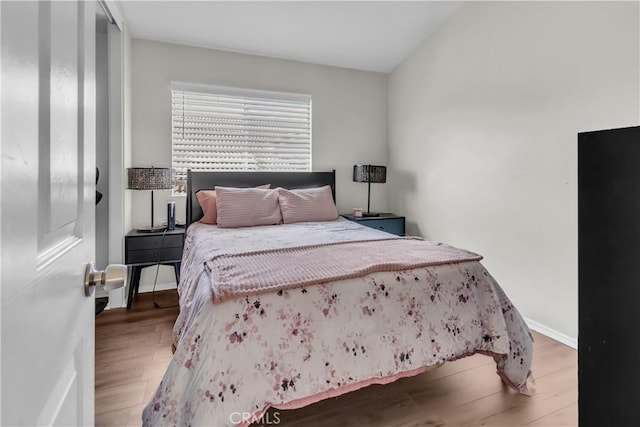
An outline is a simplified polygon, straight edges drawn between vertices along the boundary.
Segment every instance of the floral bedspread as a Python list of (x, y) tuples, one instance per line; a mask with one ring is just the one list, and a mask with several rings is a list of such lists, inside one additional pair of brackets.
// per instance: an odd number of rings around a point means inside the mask
[(231, 230), (196, 224), (188, 230), (180, 285), (181, 313), (174, 330), (179, 336), (176, 352), (155, 395), (143, 412), (143, 423), (148, 426), (171, 425), (247, 425), (251, 416), (259, 417), (269, 406), (276, 406), (327, 393), (340, 394), (340, 390), (373, 380), (387, 378), (479, 352), (493, 356), (504, 381), (525, 394), (532, 358), (532, 337), (521, 316), (489, 273), (476, 261), (420, 268), (406, 271), (377, 273), (362, 277), (248, 297), (214, 305), (211, 301), (211, 290), (202, 266), (204, 260), (221, 251), (255, 250), (283, 246), (299, 246), (301, 240), (311, 243), (381, 237), (389, 235), (343, 220), (324, 223), (295, 224)]

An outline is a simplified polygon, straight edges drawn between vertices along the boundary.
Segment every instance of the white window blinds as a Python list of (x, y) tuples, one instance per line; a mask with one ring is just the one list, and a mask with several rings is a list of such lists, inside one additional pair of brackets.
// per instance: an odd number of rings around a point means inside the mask
[(304, 95), (230, 88), (179, 84), (173, 83), (172, 88), (172, 159), (177, 181), (176, 192), (186, 191), (186, 170), (205, 171), (311, 171), (311, 96)]

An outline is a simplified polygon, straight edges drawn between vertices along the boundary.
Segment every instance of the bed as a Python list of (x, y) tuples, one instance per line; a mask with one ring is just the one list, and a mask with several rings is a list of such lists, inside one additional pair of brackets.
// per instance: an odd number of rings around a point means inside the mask
[[(531, 367), (533, 338), (520, 314), (474, 253), (437, 243), (398, 237), (344, 219), (251, 227), (229, 228), (198, 223), (203, 214), (195, 193), (217, 187), (253, 187), (265, 184), (291, 189), (329, 186), (335, 199), (335, 172), (289, 173), (188, 172), (187, 229), (179, 287), (180, 314), (175, 324), (175, 354), (159, 387), (143, 413), (143, 425), (185, 425), (246, 426), (260, 418), (268, 408), (293, 409), (374, 384), (384, 384), (421, 373), (450, 361), (478, 353), (494, 357), (500, 379), (519, 393), (528, 394), (527, 385)], [(365, 269), (358, 264), (361, 258), (374, 259), (378, 256), (389, 262), (368, 263)], [(436, 253), (432, 261), (422, 263), (423, 250)], [(323, 271), (320, 279), (309, 275), (319, 270)], [(230, 282), (235, 293), (225, 293)]]

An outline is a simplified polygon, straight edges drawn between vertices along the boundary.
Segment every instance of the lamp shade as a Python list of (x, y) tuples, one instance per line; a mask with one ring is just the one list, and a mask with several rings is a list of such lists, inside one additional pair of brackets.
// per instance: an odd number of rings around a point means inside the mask
[(173, 169), (169, 168), (128, 168), (128, 189), (141, 190), (156, 190), (171, 189), (173, 186)]
[(353, 172), (353, 182), (380, 183), (386, 183), (386, 166), (366, 165), (354, 165)]

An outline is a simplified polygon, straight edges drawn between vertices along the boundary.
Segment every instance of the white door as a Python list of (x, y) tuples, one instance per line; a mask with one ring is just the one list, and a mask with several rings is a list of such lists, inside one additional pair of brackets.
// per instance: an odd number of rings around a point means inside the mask
[(1, 282), (1, 425), (91, 425), (94, 421), (94, 298), (84, 296), (83, 281), (85, 263), (94, 261), (95, 105), (95, 3), (91, 1), (16, 2), (0, 1), (1, 34), (1, 188), (0, 192)]

